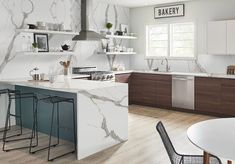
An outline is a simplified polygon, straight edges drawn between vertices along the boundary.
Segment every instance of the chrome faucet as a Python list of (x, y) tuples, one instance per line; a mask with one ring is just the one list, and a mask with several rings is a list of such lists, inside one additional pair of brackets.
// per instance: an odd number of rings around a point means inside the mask
[(167, 58), (164, 59), (164, 60), (163, 59), (161, 64), (163, 65), (164, 64), (163, 61), (165, 60), (166, 62), (166, 70), (164, 71), (169, 72), (170, 70), (169, 62)]

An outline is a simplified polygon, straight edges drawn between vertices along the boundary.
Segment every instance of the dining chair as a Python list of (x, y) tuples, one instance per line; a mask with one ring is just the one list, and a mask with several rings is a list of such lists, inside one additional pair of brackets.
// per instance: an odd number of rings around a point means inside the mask
[[(159, 133), (160, 136), (162, 140), (169, 157), (171, 162), (171, 164), (203, 164), (203, 156), (201, 155), (189, 155), (181, 154), (177, 153), (168, 135), (164, 126), (161, 121), (157, 123), (156, 128)], [(222, 164), (221, 160), (217, 157), (212, 155), (210, 157), (210, 164)]]

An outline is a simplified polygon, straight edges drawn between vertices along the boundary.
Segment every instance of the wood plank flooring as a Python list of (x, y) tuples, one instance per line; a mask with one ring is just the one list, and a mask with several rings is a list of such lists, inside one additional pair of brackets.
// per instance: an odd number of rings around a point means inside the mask
[[(155, 128), (157, 122), (161, 120), (164, 124), (175, 147), (177, 151), (181, 153), (192, 154), (202, 154), (202, 151), (191, 144), (187, 138), (186, 132), (188, 127), (195, 123), (199, 122), (204, 120), (213, 119), (214, 117), (171, 111), (154, 108), (138, 106), (130, 106), (129, 111), (129, 140), (126, 142), (113, 147), (98, 153), (80, 161), (77, 161), (74, 154), (65, 157), (54, 161), (53, 163), (60, 164), (130, 164), (166, 164), (170, 163), (167, 154), (160, 138)], [(28, 150), (24, 149), (25, 150), (19, 150), (8, 152), (4, 152), (0, 151), (0, 164), (38, 164), (47, 163), (47, 151), (39, 152), (33, 155), (28, 155)], [(46, 144), (48, 140), (44, 135), (40, 136)], [(65, 149), (62, 147), (56, 152), (59, 153)], [(0, 149), (2, 145), (0, 142)], [(8, 147), (15, 146), (15, 144)]]

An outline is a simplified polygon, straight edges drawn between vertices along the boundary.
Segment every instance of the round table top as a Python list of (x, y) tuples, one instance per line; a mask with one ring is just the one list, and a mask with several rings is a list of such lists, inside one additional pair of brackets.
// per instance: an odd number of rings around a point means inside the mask
[(235, 118), (226, 118), (224, 119), (216, 119), (200, 122), (193, 125), (187, 130), (187, 135), (190, 141), (195, 145), (204, 151), (210, 154), (229, 160), (235, 160)]

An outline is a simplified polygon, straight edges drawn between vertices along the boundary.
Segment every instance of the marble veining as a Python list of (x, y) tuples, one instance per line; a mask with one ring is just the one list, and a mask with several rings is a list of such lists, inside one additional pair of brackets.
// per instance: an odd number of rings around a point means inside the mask
[(114, 100), (108, 97), (100, 96), (90, 93), (89, 92), (84, 90), (85, 91), (80, 91), (78, 92), (88, 97), (92, 100), (94, 99), (98, 100), (107, 101), (112, 103), (116, 105), (116, 106), (123, 107), (127, 107), (127, 106), (122, 104), (123, 101), (125, 101), (123, 100), (127, 98), (127, 95), (126, 95), (119, 100)]
[(122, 142), (126, 141), (125, 140), (119, 137), (114, 130), (109, 131), (108, 128), (106, 118), (103, 118), (103, 120), (101, 128), (105, 131), (106, 135), (105, 137), (109, 137), (109, 136), (115, 140), (121, 143)]
[[(7, 64), (13, 59), (14, 59), (15, 55), (11, 56), (14, 45), (16, 39), (19, 34), (16, 30), (16, 29), (23, 28), (25, 21), (28, 17), (34, 10), (34, 5), (32, 1), (33, 0), (23, 0), (25, 1), (24, 4), (27, 4), (28, 2), (29, 7), (28, 11), (23, 11), (23, 9), (21, 5), (22, 19), (21, 18), (20, 23), (17, 23), (16, 19), (15, 18), (18, 13), (15, 13), (14, 6), (13, 4), (13, 8), (8, 5), (12, 0), (7, 1), (3, 1), (0, 3), (4, 6), (11, 18), (11, 22), (15, 29), (14, 35), (13, 36), (8, 46), (7, 51), (5, 55), (3, 60), (0, 65), (0, 73), (1, 73)], [(14, 5), (14, 2), (13, 3)]]
[[(102, 126), (101, 124), (101, 129), (103, 129), (106, 135), (105, 138), (110, 137), (116, 141), (120, 142), (124, 142), (125, 140), (120, 137), (116, 134), (115, 130), (110, 130), (108, 129), (107, 120), (105, 116), (102, 112), (102, 110), (99, 106), (99, 104), (94, 100), (109, 101), (116, 105), (116, 106), (125, 107), (127, 108), (127, 106), (123, 105), (121, 105), (120, 101), (121, 102), (126, 98), (128, 97), (126, 96), (125, 96), (118, 101), (112, 100), (109, 98), (103, 97), (89, 93), (90, 92), (84, 91), (83, 90), (82, 94), (87, 96), (97, 108), (99, 112), (99, 114), (103, 117)], [(83, 93), (85, 92), (85, 94)]]
[(114, 100), (110, 98), (93, 94), (92, 94), (87, 91), (81, 91), (83, 92), (78, 92), (84, 95), (90, 99), (92, 103), (96, 106), (99, 112), (99, 114), (103, 117), (102, 126), (101, 124), (101, 129), (103, 129), (106, 135), (105, 138), (110, 137), (116, 141), (120, 142), (124, 142), (125, 140), (120, 137), (113, 129), (111, 130), (108, 129), (107, 120), (105, 116), (102, 112), (102, 110), (99, 106), (99, 105), (95, 100), (107, 101), (112, 103), (116, 106), (120, 107), (124, 107), (123, 109), (127, 108), (128, 107), (127, 105), (123, 105), (122, 103), (126, 98), (127, 100), (127, 95), (126, 95), (119, 100)]
[[(49, 72), (51, 66), (58, 67), (56, 64), (59, 57), (46, 56), (42, 57), (37, 56), (37, 57), (30, 56), (25, 61), (26, 56), (17, 55), (19, 51), (28, 51), (31, 42), (33, 42), (33, 35), (26, 33), (18, 33), (16, 29), (21, 28), (28, 28), (25, 26), (29, 23), (35, 24), (38, 21), (56, 23), (63, 23), (66, 29), (71, 29), (72, 31), (79, 32), (81, 28), (81, 0), (39, 0), (41, 1), (33, 0), (1, 0), (0, 3), (1, 15), (3, 15), (2, 20), (0, 25), (2, 37), (0, 40), (1, 45), (0, 58), (0, 74), (2, 78), (28, 77), (28, 70), (29, 70), (36, 66), (45, 73)], [(101, 50), (101, 46), (100, 42), (72, 42), (70, 36), (53, 35), (49, 35), (49, 45), (50, 51), (57, 51), (61, 49), (60, 45), (64, 44), (68, 44), (71, 46), (71, 50), (75, 50), (76, 65), (83, 66), (97, 66), (98, 69), (103, 70), (107, 70), (110, 68), (107, 60), (105, 56), (97, 55), (96, 52)], [(89, 0), (90, 4), (88, 12), (90, 27), (96, 31), (106, 30), (105, 23), (108, 21), (114, 24), (112, 31), (119, 30), (119, 23), (128, 24), (129, 16), (129, 9), (124, 7), (109, 4), (109, 1), (99, 0)], [(128, 70), (129, 66), (129, 56), (116, 57), (115, 65), (124, 65)], [(19, 72), (15, 73), (15, 67), (23, 68)], [(129, 43), (124, 42), (122, 46), (129, 47)]]

